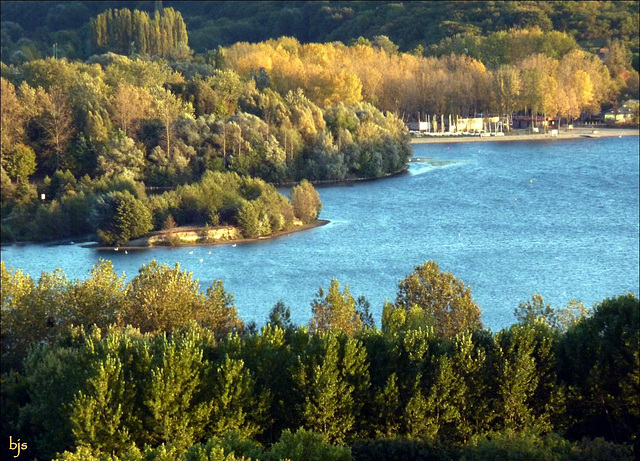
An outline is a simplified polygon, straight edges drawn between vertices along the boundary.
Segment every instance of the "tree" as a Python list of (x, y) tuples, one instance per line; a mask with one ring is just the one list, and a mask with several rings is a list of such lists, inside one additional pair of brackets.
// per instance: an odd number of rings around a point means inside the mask
[(135, 142), (122, 131), (118, 129), (118, 132), (108, 138), (97, 159), (98, 167), (98, 171), (107, 177), (112, 177), (119, 174), (128, 173), (135, 179), (141, 179), (143, 175), (143, 169), (145, 165), (145, 159), (144, 152), (137, 146)]
[(112, 119), (123, 132), (125, 136), (129, 134), (134, 122), (149, 115), (151, 108), (151, 97), (147, 90), (143, 88), (139, 88), (126, 83), (119, 83), (110, 104)]
[(4, 168), (5, 162), (5, 152), (24, 135), (24, 124), (26, 120), (25, 108), (16, 94), (15, 87), (8, 81), (4, 78), (0, 78), (1, 85), (0, 92), (2, 96), (0, 104), (0, 150), (2, 157), (2, 165)]
[(396, 307), (401, 307), (408, 311), (414, 306), (417, 306), (428, 314), (434, 317), (437, 334), (447, 337), (452, 337), (467, 330), (481, 327), (480, 314), (480, 309), (472, 299), (470, 289), (450, 273), (442, 273), (437, 263), (430, 261), (421, 266), (417, 266), (412, 274), (400, 281), (396, 302)]
[(207, 432), (213, 435), (220, 436), (229, 431), (236, 431), (247, 439), (263, 431), (262, 422), (265, 415), (266, 403), (265, 394), (259, 395), (255, 392), (255, 380), (245, 366), (243, 360), (234, 360), (226, 354), (216, 368), (214, 373), (209, 374), (212, 380), (210, 388), (212, 392), (211, 399), (213, 406), (211, 415), (208, 422)]
[(130, 283), (127, 288), (127, 303), (123, 310), (123, 320), (126, 324), (130, 324), (144, 332), (170, 332), (188, 324), (188, 322), (201, 320), (205, 309), (205, 300), (200, 290), (197, 280), (193, 280), (193, 274), (181, 271), (178, 263), (173, 269), (164, 264), (159, 264), (154, 260), (147, 265), (143, 265), (138, 274)]
[(36, 118), (36, 122), (44, 131), (46, 136), (45, 143), (53, 152), (55, 156), (55, 160), (54, 165), (56, 170), (62, 166), (63, 159), (68, 143), (73, 138), (74, 130), (71, 107), (68, 101), (67, 95), (59, 87), (53, 87), (49, 93), (44, 93), (42, 99), (36, 102), (40, 105), (42, 115)]
[(12, 179), (21, 184), (27, 183), (29, 177), (36, 171), (36, 156), (32, 148), (20, 143), (7, 150), (6, 154), (6, 172)]
[(135, 53), (165, 57), (169, 56), (177, 50), (187, 47), (188, 38), (186, 27), (180, 12), (176, 12), (173, 8), (164, 8), (160, 11), (156, 10), (152, 19), (147, 12), (136, 10), (132, 11), (126, 8), (114, 10), (110, 9), (100, 14), (91, 21), (91, 36), (94, 45), (101, 49), (106, 49), (121, 54), (129, 55)]
[(112, 324), (116, 323), (124, 305), (125, 286), (124, 275), (119, 277), (114, 270), (112, 262), (100, 259), (91, 270), (90, 277), (84, 280), (74, 280), (69, 283), (59, 313), (62, 325), (68, 325), (83, 326), (88, 332), (93, 325), (104, 329)]
[(122, 365), (118, 357), (109, 357), (96, 367), (95, 375), (87, 381), (87, 388), (85, 392), (80, 391), (71, 405), (71, 414), (69, 418), (77, 445), (108, 453), (118, 452), (128, 445), (130, 438), (128, 431), (123, 427), (122, 421), (125, 415), (123, 415), (126, 386)]
[(228, 293), (224, 290), (223, 282), (220, 280), (215, 280), (207, 290), (204, 302), (204, 313), (199, 321), (201, 325), (213, 331), (217, 336), (222, 337), (233, 331), (242, 330), (244, 326), (243, 320), (238, 317), (237, 309), (234, 304), (234, 298), (232, 294)]
[(161, 88), (156, 88), (153, 93), (153, 113), (161, 122), (164, 128), (164, 135), (166, 146), (165, 152), (171, 156), (171, 141), (177, 120), (182, 114), (193, 119), (193, 109), (190, 103), (185, 103), (168, 90)]
[(132, 239), (143, 235), (149, 232), (153, 228), (151, 214), (145, 204), (140, 200), (136, 198), (128, 191), (123, 192), (111, 192), (103, 197), (99, 198), (94, 209), (95, 217), (97, 223), (97, 233), (102, 242), (106, 244), (115, 244), (119, 245), (128, 243)]
[(269, 314), (269, 322), (272, 326), (281, 328), (286, 331), (289, 330), (293, 330), (294, 326), (291, 320), (291, 315), (290, 308), (286, 306), (282, 300), (280, 300), (273, 306)]
[(565, 308), (556, 308), (545, 302), (542, 296), (538, 294), (534, 294), (531, 301), (523, 302), (516, 308), (514, 313), (519, 323), (524, 324), (533, 324), (537, 319), (541, 319), (549, 325), (554, 331), (561, 332), (567, 331), (573, 325), (585, 318), (589, 316), (590, 312), (580, 301), (570, 300), (568, 304)]
[(310, 321), (310, 327), (312, 331), (321, 332), (332, 330), (342, 331), (348, 335), (352, 336), (363, 328), (363, 324), (362, 320), (356, 309), (356, 302), (350, 292), (348, 285), (345, 285), (344, 291), (340, 294), (340, 283), (334, 278), (332, 278), (329, 289), (325, 297), (325, 291), (320, 287), (315, 300), (311, 302), (312, 312), (312, 317)]
[(558, 367), (560, 378), (573, 388), (574, 392), (570, 393), (567, 408), (573, 419), (567, 433), (577, 437), (603, 437), (621, 443), (638, 443), (639, 406), (640, 368), (640, 303), (634, 294), (628, 294), (606, 299), (596, 305), (591, 316), (583, 319), (570, 327), (560, 341), (558, 349)]
[[(494, 74), (494, 89), (499, 109), (501, 114), (505, 114), (510, 118), (517, 106), (517, 102), (521, 91), (521, 82), (519, 73), (516, 67), (509, 65), (502, 65)], [(511, 127), (510, 122), (506, 126)]]
[(531, 404), (532, 397), (538, 384), (539, 377), (536, 373), (536, 367), (534, 355), (535, 342), (535, 332), (532, 327), (523, 325), (512, 326), (509, 331), (502, 331), (494, 337), (497, 354), (497, 370), (496, 383), (499, 388), (496, 413), (501, 423), (501, 428), (516, 431), (523, 431), (533, 429), (535, 418)]
[(154, 339), (155, 353), (151, 363), (150, 375), (143, 393), (145, 406), (149, 413), (146, 425), (149, 432), (148, 436), (153, 444), (170, 442), (178, 448), (186, 449), (205, 435), (205, 427), (209, 422), (215, 401), (203, 398), (207, 385), (205, 379), (208, 362), (203, 358), (203, 351), (196, 334), (188, 332), (169, 339), (164, 335), (159, 335)]
[(275, 459), (289, 459), (293, 461), (349, 461), (352, 459), (350, 447), (338, 445), (331, 445), (327, 437), (322, 434), (300, 428), (294, 434), (288, 429), (283, 432), (279, 441), (272, 446), (269, 454)]
[(255, 205), (249, 201), (245, 201), (240, 209), (238, 213), (238, 225), (243, 235), (247, 238), (257, 238), (260, 234), (258, 215)]
[(294, 213), (305, 225), (317, 219), (322, 207), (321, 201), (317, 192), (312, 185), (306, 180), (302, 180), (299, 184), (292, 189), (291, 196), (291, 201), (294, 209)]
[(304, 356), (299, 361), (297, 368), (294, 372), (294, 381), (299, 391), (301, 401), (299, 410), (305, 427), (324, 435), (331, 441), (344, 442), (352, 430), (355, 423), (355, 416), (352, 411), (353, 405), (353, 387), (345, 377), (340, 358), (340, 345), (338, 333), (330, 331), (313, 336)]

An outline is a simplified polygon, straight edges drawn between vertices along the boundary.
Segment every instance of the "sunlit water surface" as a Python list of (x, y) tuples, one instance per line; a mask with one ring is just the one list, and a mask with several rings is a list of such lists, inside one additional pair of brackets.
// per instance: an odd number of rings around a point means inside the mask
[(205, 289), (216, 279), (223, 279), (226, 290), (234, 294), (241, 318), (263, 324), (271, 307), (281, 299), (291, 308), (293, 322), (307, 323), (311, 315), (310, 302), (320, 286), (327, 288), (332, 277), (348, 284), (353, 295), (366, 295), (379, 325), (384, 299), (395, 300), (398, 281), (423, 262), (433, 260), (470, 286), (475, 301), (481, 306), (483, 323), (494, 330), (513, 324), (513, 309), (536, 292), (554, 305), (565, 305), (571, 298), (580, 299), (588, 306), (609, 296), (639, 291), (638, 137), (621, 138), (526, 142), (415, 145), (414, 156), (432, 160), (410, 164), (409, 173), (382, 180), (318, 188), (324, 206), (320, 217), (332, 221), (326, 226), (259, 243), (157, 249), (125, 253), (84, 248), (79, 244), (57, 246), (33, 245), (2, 247), (2, 261), (37, 277), (42, 272), (61, 267), (70, 278), (84, 278), (100, 257), (112, 260), (116, 270), (131, 279), (140, 267), (153, 259), (191, 271)]

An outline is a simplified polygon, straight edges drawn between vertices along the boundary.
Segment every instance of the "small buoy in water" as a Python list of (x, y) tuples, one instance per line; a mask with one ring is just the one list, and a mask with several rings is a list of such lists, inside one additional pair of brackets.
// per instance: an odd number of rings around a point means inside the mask
[(516, 201), (519, 199), (515, 198), (513, 199)]
[(209, 256), (212, 252), (210, 251), (208, 252)]
[(461, 235), (459, 232), (458, 235), (459, 239), (461, 236)]
[(621, 138), (623, 136), (619, 135), (618, 138)]
[(73, 245), (74, 243), (74, 241), (70, 241), (70, 244)]
[(189, 250), (189, 254), (193, 254), (194, 253), (192, 249), (190, 252)]
[(199, 261), (202, 263), (204, 261), (203, 257), (202, 259), (201, 257)]
[(237, 245), (238, 244), (233, 244), (232, 247), (236, 247)]
[(124, 253), (127, 254), (128, 254), (128, 252), (126, 249)]
[(119, 249), (120, 248), (116, 247), (115, 246), (114, 251), (118, 251)]
[(533, 183), (533, 181), (534, 180), (530, 179), (530, 183)]

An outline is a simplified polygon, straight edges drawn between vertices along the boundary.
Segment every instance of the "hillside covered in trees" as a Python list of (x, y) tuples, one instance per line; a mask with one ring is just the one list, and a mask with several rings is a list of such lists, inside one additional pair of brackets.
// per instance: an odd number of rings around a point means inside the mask
[(192, 274), (152, 261), (127, 283), (110, 262), (100, 261), (86, 280), (68, 280), (62, 272), (44, 273), (38, 280), (1, 266), (2, 338), (2, 437), (29, 441), (23, 456), (72, 461), (115, 460), (378, 460), (419, 459), (442, 460), (633, 460), (632, 444), (638, 454), (639, 330), (640, 303), (632, 293), (604, 300), (591, 310), (576, 301), (563, 308), (554, 308), (537, 295), (515, 309), (517, 324), (496, 332), (483, 328), (479, 309), (468, 286), (429, 261), (399, 282), (396, 302), (384, 305), (380, 329), (373, 323), (366, 298), (355, 296), (335, 279), (311, 301), (312, 316), (308, 326), (292, 325), (288, 306), (276, 303), (261, 329), (243, 323), (221, 281), (214, 281), (204, 293)]
[[(610, 2), (606, 1), (580, 2), (523, 1), (509, 2), (484, 1), (476, 2), (327, 2), (209, 2), (135, 1), (73, 2), (24, 2), (2, 1), (2, 56), (5, 63), (16, 49), (39, 53), (41, 58), (51, 53), (51, 45), (56, 42), (60, 44), (61, 57), (86, 58), (92, 53), (86, 46), (86, 22), (107, 9), (128, 8), (152, 13), (159, 3), (182, 13), (189, 31), (190, 45), (197, 53), (243, 41), (257, 42), (284, 36), (294, 37), (303, 43), (340, 41), (347, 44), (361, 36), (370, 39), (384, 34), (405, 53), (420, 47), (427, 53), (440, 48), (441, 42), (456, 36), (471, 36), (481, 39), (494, 33), (515, 28), (539, 28), (546, 32), (554, 30), (568, 34), (586, 51), (596, 52), (612, 40), (621, 41), (626, 49), (634, 54), (634, 67), (638, 71), (638, 1)], [(41, 14), (31, 14), (35, 7)]]
[[(430, 114), (452, 114), (465, 117), (498, 113), (506, 121), (514, 113), (537, 114), (571, 120), (638, 97), (638, 73), (632, 61), (638, 38), (630, 33), (639, 15), (629, 12), (634, 2), (603, 3), (590, 17), (589, 27), (576, 19), (581, 14), (562, 3), (451, 3), (460, 24), (483, 24), (452, 32), (436, 13), (429, 21), (441, 20), (447, 36), (431, 37), (406, 53), (401, 50), (415, 44), (390, 32), (409, 11), (416, 20), (447, 5), (441, 3), (379, 4), (300, 3), (283, 5), (240, 3), (235, 13), (254, 7), (246, 22), (269, 12), (269, 24), (279, 24), (276, 14), (317, 14), (316, 25), (329, 8), (334, 18), (353, 7), (352, 16), (339, 27), (325, 26), (326, 36), (284, 37), (252, 43), (243, 41), (220, 47), (210, 32), (206, 49), (193, 39), (207, 14), (234, 23), (228, 3), (183, 3), (168, 8), (169, 2), (138, 2), (141, 9), (104, 9), (111, 4), (78, 2), (42, 5), (44, 22), (31, 21), (22, 2), (3, 2), (2, 43), (2, 241), (70, 237), (96, 231), (121, 206), (155, 218), (132, 224), (138, 234), (161, 228), (168, 213), (178, 225), (236, 224), (246, 196), (207, 204), (203, 188), (197, 185), (206, 172), (234, 173), (274, 183), (380, 177), (402, 171), (410, 154), (408, 133), (403, 122)], [(154, 208), (163, 200), (147, 198), (160, 188), (172, 189), (189, 184), (173, 200), (171, 213)], [(590, 40), (605, 40), (606, 53), (588, 52)], [(303, 43), (309, 39), (335, 40), (339, 35), (343, 41)], [(430, 35), (436, 26), (412, 28)], [(107, 194), (123, 194), (126, 189), (131, 196), (106, 199)], [(357, 28), (360, 23), (370, 25), (366, 32)], [(350, 39), (345, 30), (359, 30)], [(290, 220), (273, 217), (273, 224)], [(492, 20), (479, 21), (492, 11)]]

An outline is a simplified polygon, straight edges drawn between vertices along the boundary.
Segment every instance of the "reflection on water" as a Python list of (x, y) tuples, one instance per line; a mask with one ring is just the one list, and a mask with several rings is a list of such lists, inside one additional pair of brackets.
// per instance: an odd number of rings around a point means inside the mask
[(205, 289), (216, 279), (222, 279), (227, 290), (234, 294), (241, 317), (263, 324), (271, 307), (281, 298), (291, 309), (294, 323), (307, 323), (311, 314), (310, 303), (320, 286), (328, 287), (332, 277), (348, 284), (353, 295), (367, 294), (378, 323), (385, 298), (395, 300), (398, 280), (411, 272), (415, 266), (431, 259), (469, 285), (476, 301), (482, 306), (484, 323), (495, 330), (513, 323), (513, 308), (536, 292), (555, 305), (566, 304), (571, 298), (582, 299), (586, 305), (628, 291), (638, 294), (638, 137), (578, 140), (545, 143), (525, 142), (415, 145), (415, 156), (429, 160), (410, 163), (410, 173), (377, 181), (318, 188), (323, 204), (321, 217), (332, 222), (325, 226), (267, 241), (246, 244), (155, 249), (146, 251), (114, 252), (82, 248), (80, 244), (57, 246), (35, 245), (2, 247), (2, 259), (10, 266), (20, 268), (33, 275), (59, 267), (71, 278), (84, 277), (99, 258), (112, 259), (116, 270), (131, 279), (142, 265), (153, 259), (191, 271)]

